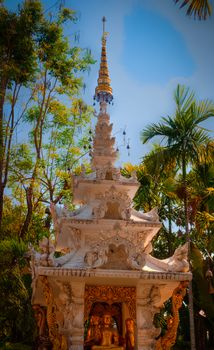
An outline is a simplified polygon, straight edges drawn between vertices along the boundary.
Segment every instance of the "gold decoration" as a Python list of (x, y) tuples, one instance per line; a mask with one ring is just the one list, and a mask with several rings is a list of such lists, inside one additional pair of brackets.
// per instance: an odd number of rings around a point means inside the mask
[(112, 100), (112, 89), (110, 83), (111, 81), (109, 76), (107, 59), (106, 48), (106, 38), (108, 34), (105, 30), (105, 23), (106, 19), (104, 17), (103, 19), (103, 30), (102, 43), (101, 60), (100, 65), (99, 74), (97, 82), (98, 84), (95, 90), (95, 97), (98, 97), (100, 93), (101, 94), (105, 95), (105, 94), (109, 96), (110, 100)]
[(173, 345), (175, 344), (177, 335), (177, 331), (179, 323), (179, 309), (181, 308), (184, 296), (185, 296), (187, 287), (189, 282), (188, 281), (184, 281), (179, 284), (179, 286), (173, 291), (172, 298), (172, 316), (169, 317), (167, 321), (167, 330), (165, 334), (157, 340), (156, 345), (156, 350), (170, 350)]
[(37, 335), (35, 339), (36, 349), (41, 350), (49, 348), (51, 345), (50, 339), (49, 339), (47, 326), (46, 321), (46, 312), (44, 308), (38, 304), (33, 304), (32, 307), (37, 326)]
[(106, 286), (96, 286), (86, 285), (85, 290), (85, 319), (88, 319), (91, 308), (94, 302), (106, 302), (111, 305), (112, 304), (118, 302), (124, 302), (128, 305), (129, 313), (131, 318), (136, 319), (136, 288), (134, 287), (128, 287)]
[(126, 338), (126, 350), (134, 350), (135, 346), (135, 323), (133, 319), (129, 318), (128, 317), (125, 321), (126, 329), (125, 340)]
[(65, 336), (61, 334), (59, 334), (57, 321), (56, 314), (57, 307), (55, 303), (53, 293), (50, 286), (48, 282), (48, 278), (46, 276), (42, 276), (41, 278), (43, 285), (43, 290), (46, 303), (47, 307), (47, 321), (49, 333), (49, 338), (53, 345), (53, 350), (67, 350), (67, 342)]
[(34, 312), (34, 316), (37, 324), (38, 334), (39, 336), (43, 336), (45, 332), (45, 323), (46, 317), (44, 309), (39, 305), (38, 304), (34, 304), (32, 307), (32, 308)]

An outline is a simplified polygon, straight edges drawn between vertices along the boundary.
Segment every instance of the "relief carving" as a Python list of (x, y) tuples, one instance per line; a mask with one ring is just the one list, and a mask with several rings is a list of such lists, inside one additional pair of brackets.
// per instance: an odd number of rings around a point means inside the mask
[(126, 343), (125, 341), (126, 346), (126, 350), (134, 350), (135, 346), (135, 322), (132, 318), (128, 318), (125, 320), (126, 332), (125, 337)]
[(109, 162), (107, 166), (103, 166), (102, 168), (97, 168), (96, 171), (96, 178), (99, 180), (119, 180), (121, 176), (120, 171), (121, 170), (112, 166), (111, 162)]
[(132, 256), (130, 256), (127, 260), (128, 263), (131, 268), (134, 269), (141, 270), (145, 264), (146, 263), (145, 254), (138, 254), (140, 253), (136, 254)]
[(65, 336), (59, 333), (59, 326), (57, 320), (57, 307), (56, 303), (54, 299), (53, 293), (47, 278), (46, 276), (41, 276), (41, 280), (43, 285), (43, 291), (45, 300), (47, 307), (47, 321), (49, 334), (49, 338), (53, 345), (53, 350), (68, 350), (67, 343)]
[(51, 241), (51, 240), (46, 237), (43, 238), (43, 239), (39, 241), (39, 252), (35, 250), (32, 246), (33, 245), (29, 245), (29, 252), (31, 256), (31, 267), (33, 274), (33, 280), (36, 275), (36, 267), (39, 266), (55, 266), (54, 256), (55, 248), (54, 244)]
[(37, 326), (37, 336), (35, 340), (36, 349), (39, 350), (51, 349), (52, 345), (50, 341), (48, 336), (48, 332), (46, 322), (46, 312), (44, 308), (37, 304), (33, 304), (32, 307)]
[(140, 287), (140, 291), (138, 291), (137, 303), (138, 321), (138, 328), (141, 329), (155, 329), (153, 330), (157, 332), (157, 336), (159, 334), (160, 330), (155, 328), (153, 324), (153, 320), (155, 313), (159, 312), (159, 308), (155, 306), (160, 302), (161, 298), (159, 287), (154, 285), (153, 286), (149, 285), (150, 286), (138, 286), (139, 289)]
[(165, 334), (157, 340), (155, 349), (158, 350), (170, 350), (175, 343), (176, 341), (178, 325), (179, 325), (179, 309), (181, 308), (184, 296), (185, 296), (187, 287), (189, 282), (184, 281), (179, 284), (179, 285), (174, 291), (172, 295), (172, 315), (168, 317), (167, 324), (167, 330)]
[(96, 250), (88, 251), (85, 255), (85, 256), (84, 260), (90, 268), (92, 268), (99, 267), (106, 263), (108, 258), (105, 249), (98, 249), (100, 250), (94, 249)]
[(61, 313), (61, 326), (60, 328), (68, 330), (72, 329), (73, 316), (72, 299), (72, 290), (70, 285), (71, 284), (56, 280), (55, 282), (58, 286), (60, 290), (58, 297), (56, 300), (58, 308)]
[(87, 265), (86, 267), (93, 268), (100, 267), (114, 269), (134, 269), (141, 270), (145, 264), (146, 261), (144, 252), (138, 252), (136, 246), (131, 241), (124, 238), (118, 235), (111, 236), (109, 232), (110, 239), (107, 234), (102, 240), (98, 241), (97, 244), (92, 245), (85, 255), (84, 260)]
[(100, 202), (100, 204), (95, 207), (93, 211), (95, 216), (95, 218), (104, 218), (102, 217), (117, 219), (122, 219), (127, 220), (130, 218), (131, 212), (130, 205), (131, 207), (131, 201), (129, 197), (126, 193), (117, 191), (115, 187), (113, 185), (108, 192), (107, 190), (103, 195), (103, 193), (99, 193), (96, 197)]
[(91, 308), (93, 303), (98, 302), (106, 302), (111, 305), (112, 304), (116, 302), (125, 302), (127, 305), (129, 312), (130, 317), (134, 319), (136, 319), (136, 288), (134, 287), (128, 287), (106, 286), (96, 286), (86, 285), (85, 290), (85, 319), (88, 319)]
[(61, 234), (58, 238), (57, 246), (60, 247), (60, 251), (66, 253), (73, 251), (77, 251), (80, 248), (81, 244), (81, 230), (76, 228), (72, 226), (72, 224), (65, 223), (64, 227), (63, 228), (63, 237)]
[(172, 257), (168, 259), (168, 271), (177, 272), (187, 272), (189, 271), (188, 254), (188, 243), (186, 243), (182, 246), (179, 246), (175, 251), (173, 256)]
[(133, 208), (132, 209), (132, 214), (137, 217), (147, 221), (155, 222), (159, 222), (158, 208), (156, 207), (154, 208), (150, 211), (146, 213), (142, 212), (143, 211), (138, 211)]

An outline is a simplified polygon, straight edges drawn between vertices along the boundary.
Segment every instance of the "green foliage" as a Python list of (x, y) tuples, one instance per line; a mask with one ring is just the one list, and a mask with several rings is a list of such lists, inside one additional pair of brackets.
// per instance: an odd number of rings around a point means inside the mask
[[(191, 252), (191, 260), (193, 276), (194, 306), (197, 326), (203, 325), (202, 330), (212, 331), (214, 318), (214, 308), (213, 299), (209, 292), (208, 283), (205, 277), (205, 271), (206, 257), (213, 258), (214, 238), (213, 214), (214, 210), (213, 193), (213, 141), (206, 130), (202, 128), (201, 123), (214, 115), (213, 103), (208, 100), (197, 102), (192, 91), (185, 87), (178, 85), (174, 95), (174, 99), (176, 107), (174, 115), (162, 118), (161, 122), (149, 125), (141, 134), (142, 141), (146, 142), (156, 136), (161, 137), (161, 145), (155, 147), (150, 154), (145, 157), (141, 167), (144, 171), (139, 191), (135, 199), (139, 208), (158, 203), (159, 211), (163, 225), (163, 229), (153, 243), (153, 254), (161, 258), (171, 255), (175, 248), (189, 239), (193, 242)], [(183, 322), (188, 322), (187, 318), (181, 321), (180, 333), (177, 344), (181, 341), (188, 342), (188, 335), (184, 330), (189, 326), (184, 326)], [(205, 346), (206, 334), (204, 334), (203, 340), (200, 346)], [(204, 319), (198, 314), (202, 310), (206, 316)]]
[[(69, 39), (64, 36), (64, 24), (69, 23), (75, 23), (77, 19), (74, 11), (61, 6), (55, 13), (48, 18), (42, 8), (41, 1), (24, 1), (18, 8), (16, 13), (8, 10), (3, 4), (0, 8), (1, 21), (0, 26), (0, 52), (2, 59), (0, 63), (0, 79), (1, 83), (0, 100), (0, 257), (1, 270), (0, 275), (0, 349), (27, 349), (34, 336), (34, 324), (31, 308), (31, 280), (28, 275), (29, 263), (25, 254), (30, 241), (35, 247), (44, 236), (54, 235), (49, 207), (51, 201), (55, 203), (62, 202), (68, 206), (72, 206), (71, 171), (79, 170), (81, 161), (88, 167), (87, 156), (90, 150), (89, 130), (93, 111), (92, 107), (86, 105), (81, 98), (81, 91), (83, 83), (83, 73), (89, 69), (90, 64), (94, 63), (89, 50), (82, 49), (74, 44), (74, 38)], [(26, 130), (26, 141), (21, 143), (15, 142), (14, 134), (18, 127)], [(3, 204), (3, 218), (1, 218)]]
[(22, 272), (26, 264), (24, 257), (24, 253), (26, 252), (26, 246), (23, 242), (19, 242), (14, 239), (8, 240), (1, 240), (0, 243), (0, 303), (1, 314), (0, 319), (0, 343), (5, 344), (5, 342), (9, 341), (15, 342), (21, 338), (25, 339), (26, 342), (32, 340), (32, 328), (34, 324), (30, 303), (30, 297), (29, 282), (23, 278)]
[(175, 116), (162, 117), (162, 122), (156, 124), (152, 124), (145, 128), (141, 134), (141, 138), (144, 143), (156, 136), (162, 136), (161, 144), (165, 145), (162, 151), (162, 159), (167, 163), (172, 161), (172, 159), (176, 160), (178, 166), (182, 168), (182, 173), (187, 165), (199, 159), (204, 150), (203, 145), (207, 144), (210, 140), (207, 132), (201, 128), (201, 123), (209, 118), (214, 116), (214, 104), (210, 101), (207, 100), (197, 103), (194, 96), (194, 93), (184, 86), (178, 85), (174, 95), (174, 99), (176, 106)]
[(42, 15), (41, 1), (26, 1), (23, 5), (19, 7), (18, 13), (10, 12), (3, 6), (0, 7), (0, 14), (1, 18), (0, 25), (0, 53), (1, 57), (0, 70), (0, 74), (1, 80), (6, 79), (10, 85), (14, 82), (25, 84), (34, 79), (34, 75), (36, 71), (35, 67), (36, 57), (35, 53), (34, 36), (38, 31)]

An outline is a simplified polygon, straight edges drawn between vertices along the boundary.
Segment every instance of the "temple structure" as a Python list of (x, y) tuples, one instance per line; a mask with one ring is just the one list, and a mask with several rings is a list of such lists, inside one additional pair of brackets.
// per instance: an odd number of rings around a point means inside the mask
[[(87, 175), (83, 166), (80, 176), (73, 176), (73, 199), (78, 209), (72, 212), (52, 205), (51, 209), (57, 238), (55, 244), (46, 238), (40, 242), (40, 251), (36, 252), (32, 247), (32, 258), (31, 262), (33, 279), (32, 287), (33, 291), (32, 302), (38, 325), (38, 349), (70, 349), (74, 350), (93, 349), (122, 349), (133, 350), (168, 349), (174, 338), (175, 342), (178, 320), (178, 310), (181, 305), (187, 282), (191, 279), (187, 257), (187, 245), (179, 247), (170, 259), (158, 260), (152, 256), (152, 240), (161, 228), (157, 210), (154, 209), (147, 213), (139, 212), (132, 207), (132, 200), (139, 186), (135, 172), (130, 179), (123, 177), (115, 164), (117, 153), (115, 149), (115, 139), (111, 136), (112, 128), (107, 108), (113, 98), (108, 69), (106, 53), (106, 33), (103, 29), (102, 48), (99, 76), (94, 98), (99, 103), (100, 107), (93, 143), (91, 167), (93, 171)], [(173, 295), (174, 309), (168, 325), (168, 332), (165, 337), (157, 339), (161, 331), (153, 325), (154, 314), (158, 313), (164, 302)]]

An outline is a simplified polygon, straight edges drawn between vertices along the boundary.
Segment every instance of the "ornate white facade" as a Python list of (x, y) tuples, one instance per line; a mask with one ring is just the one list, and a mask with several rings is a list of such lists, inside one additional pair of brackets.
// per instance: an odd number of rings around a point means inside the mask
[[(153, 326), (153, 318), (165, 301), (170, 297), (181, 281), (189, 281), (191, 277), (187, 256), (188, 250), (186, 245), (177, 249), (171, 258), (160, 261), (152, 256), (152, 240), (161, 228), (156, 208), (148, 213), (138, 212), (132, 208), (132, 200), (139, 186), (135, 174), (129, 179), (122, 176), (119, 169), (115, 165), (117, 154), (114, 147), (115, 140), (111, 135), (112, 127), (107, 109), (107, 103), (104, 97), (113, 93), (109, 90), (110, 82), (108, 75), (105, 47), (105, 38), (103, 38), (102, 56), (101, 65), (96, 93), (99, 94), (100, 109), (94, 137), (92, 155), (92, 174), (86, 174), (83, 166), (80, 176), (73, 176), (73, 197), (78, 209), (73, 212), (50, 205), (56, 233), (56, 242), (55, 247), (47, 238), (40, 242), (40, 252), (36, 252), (32, 249), (33, 294), (32, 303), (38, 315), (42, 314), (41, 310), (45, 310), (47, 322), (49, 339), (55, 349), (62, 349), (83, 350), (85, 342), (85, 349), (106, 349), (110, 348), (147, 350), (155, 349), (156, 338), (161, 331)], [(118, 344), (105, 345), (93, 344), (93, 336), (90, 344), (84, 337), (84, 331), (86, 336), (89, 320), (92, 315), (101, 315), (104, 309), (111, 313), (118, 329), (119, 339)], [(135, 328), (132, 340), (127, 340), (129, 332), (125, 329), (126, 320), (134, 320)], [(61, 257), (55, 258), (54, 251), (61, 252)], [(42, 349), (42, 337), (39, 343)], [(101, 85), (105, 79), (107, 84)]]

